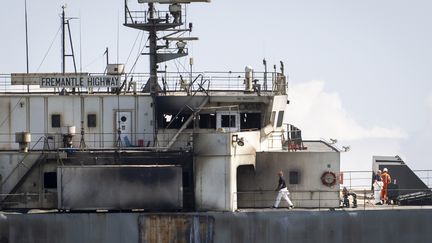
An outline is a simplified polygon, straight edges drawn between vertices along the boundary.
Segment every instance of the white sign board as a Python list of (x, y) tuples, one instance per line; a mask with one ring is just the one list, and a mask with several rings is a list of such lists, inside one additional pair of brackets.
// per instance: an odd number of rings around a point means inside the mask
[(87, 73), (73, 74), (69, 73), (65, 74), (52, 73), (52, 74), (47, 73), (41, 74), (28, 74), (11, 74), (11, 85), (38, 85), (42, 88), (70, 88), (91, 87), (95, 88), (110, 87), (119, 87), (121, 84), (120, 76), (116, 75), (96, 75), (98, 76), (88, 75)]
[(62, 88), (85, 87), (120, 87), (120, 76), (114, 76), (110, 75), (102, 76), (81, 76), (56, 76), (48, 77), (50, 76), (40, 78), (40, 88), (56, 88), (60, 87)]

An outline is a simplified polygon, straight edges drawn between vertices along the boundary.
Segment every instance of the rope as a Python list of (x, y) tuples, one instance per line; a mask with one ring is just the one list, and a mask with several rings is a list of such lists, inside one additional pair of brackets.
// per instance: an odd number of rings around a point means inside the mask
[(126, 63), (127, 65), (132, 54), (133, 50), (134, 49), (138, 39), (141, 34), (142, 34), (139, 47), (140, 49), (144, 35), (143, 33), (145, 32), (142, 31), (140, 32), (139, 32), (135, 40), (128, 56), (126, 60)]
[(148, 38), (144, 45), (139, 52), (133, 65), (131, 69), (128, 74), (130, 74), (134, 72), (135, 70), (136, 65), (140, 57), (142, 52), (146, 46), (149, 40)]
[(39, 71), (46, 58), (50, 51), (54, 43), (57, 38), (57, 37), (60, 32), (61, 28), (60, 26), (56, 34), (49, 47), (42, 60), (36, 71), (36, 73)]

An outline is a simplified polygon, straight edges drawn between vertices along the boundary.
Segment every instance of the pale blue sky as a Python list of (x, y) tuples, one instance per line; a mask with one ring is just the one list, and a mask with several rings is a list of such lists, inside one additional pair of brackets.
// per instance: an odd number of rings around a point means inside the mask
[[(189, 7), (189, 18), (194, 24), (193, 35), (201, 38), (191, 46), (197, 70), (223, 70), (242, 71), (246, 64), (262, 70), (262, 58), (266, 57), (270, 65), (283, 59), (290, 76), (290, 91), (293, 97), (310, 94), (308, 90), (317, 89), (316, 102), (309, 107), (310, 111), (324, 111), (299, 115), (306, 107), (292, 99), (293, 114), (288, 113), (288, 119), (292, 118), (308, 137), (339, 137), (343, 144), (352, 144), (352, 152), (343, 155), (342, 169), (369, 169), (372, 154), (394, 155), (398, 154), (406, 158), (414, 168), (432, 168), (426, 153), (430, 145), (432, 120), (432, 15), (432, 2), (427, 0), (327, 0), (268, 0), (264, 1), (248, 0), (215, 0), (209, 4), (194, 4)], [(104, 68), (103, 52), (106, 46), (110, 48), (112, 62), (116, 62), (117, 28), (123, 21), (123, 0), (64, 1), (42, 0), (28, 0), (30, 44), (30, 72), (36, 70), (59, 27), (60, 6), (66, 1), (69, 16), (81, 17), (83, 71), (102, 72)], [(25, 72), (23, 0), (4, 2), (0, 10), (0, 73)], [(139, 31), (120, 26), (120, 37), (119, 62), (125, 62)], [(58, 37), (49, 56), (39, 71), (44, 72), (60, 71), (60, 41)], [(75, 20), (72, 27), (77, 53), (79, 49), (79, 21)], [(147, 72), (147, 63), (143, 57), (136, 71)], [(379, 132), (386, 129), (383, 135), (371, 136), (371, 131)], [(327, 124), (320, 123), (325, 116), (329, 116)], [(136, 54), (136, 49), (128, 64), (129, 68)], [(338, 130), (340, 123), (347, 126), (344, 130)], [(359, 136), (359, 132), (369, 135)], [(349, 134), (355, 130), (357, 134)]]

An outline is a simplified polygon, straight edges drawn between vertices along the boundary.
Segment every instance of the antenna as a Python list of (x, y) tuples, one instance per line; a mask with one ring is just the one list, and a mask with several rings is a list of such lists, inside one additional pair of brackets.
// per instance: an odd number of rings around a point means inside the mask
[(80, 40), (79, 38), (80, 44), (79, 42), (80, 51), (79, 49), (80, 65), (80, 73), (82, 73), (82, 25), (81, 18), (81, 14), (80, 12), (79, 25), (80, 23), (79, 28), (79, 36)]
[[(76, 73), (77, 71), (75, 58), (73, 44), (72, 38), (69, 21), (72, 19), (78, 19), (76, 18), (66, 18), (65, 13), (66, 5), (62, 5), (62, 13), (61, 17), (62, 21), (62, 73), (66, 73), (66, 57), (72, 57), (74, 68), (74, 72)], [(66, 28), (67, 28), (71, 52), (70, 54), (66, 54)]]
[[(29, 73), (29, 55), (28, 38), (28, 26), (27, 9), (27, 0), (25, 0), (25, 27), (26, 51), (26, 72)], [(29, 93), (29, 85), (27, 85), (27, 93)]]
[(263, 59), (264, 71), (264, 90), (267, 90), (267, 73), (268, 75), (267, 66), (267, 62), (265, 58)]
[[(75, 58), (73, 44), (70, 26), (69, 21), (73, 19), (77, 19), (78, 18), (65, 17), (65, 12), (66, 4), (62, 6), (62, 16), (61, 14), (62, 28), (62, 73), (64, 74), (66, 71), (66, 57), (72, 57), (74, 69), (74, 72), (77, 73), (77, 70)], [(66, 54), (66, 26), (67, 27), (68, 34), (71, 54)], [(74, 95), (75, 91), (75, 88), (72, 88), (72, 92)], [(64, 88), (61, 93), (62, 93), (66, 90)]]

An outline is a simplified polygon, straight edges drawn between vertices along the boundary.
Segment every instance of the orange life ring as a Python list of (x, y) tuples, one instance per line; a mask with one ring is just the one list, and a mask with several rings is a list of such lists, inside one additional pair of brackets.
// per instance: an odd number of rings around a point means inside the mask
[(327, 186), (330, 187), (335, 185), (337, 180), (336, 174), (330, 171), (329, 171), (322, 173), (321, 180), (322, 184)]

